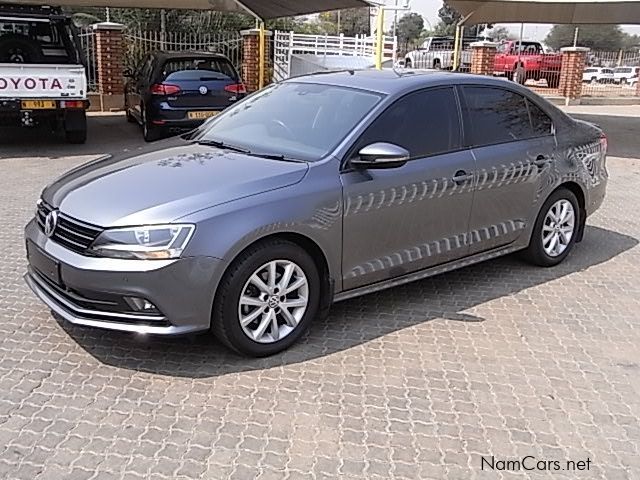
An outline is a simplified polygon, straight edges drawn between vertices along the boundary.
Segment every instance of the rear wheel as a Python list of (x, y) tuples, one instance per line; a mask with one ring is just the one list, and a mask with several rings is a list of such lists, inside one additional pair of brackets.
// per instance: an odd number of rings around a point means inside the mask
[(86, 112), (82, 110), (67, 112), (64, 122), (64, 126), (66, 141), (73, 144), (82, 144), (86, 142), (87, 136), (87, 125)]
[(289, 347), (303, 335), (318, 312), (321, 290), (318, 270), (312, 258), (300, 246), (285, 240), (271, 240), (251, 247), (235, 260), (220, 284), (213, 309), (212, 330), (223, 343), (234, 350), (248, 356), (259, 357), (275, 354)]
[(576, 197), (569, 189), (561, 188), (551, 194), (542, 207), (535, 224), (529, 246), (524, 253), (525, 258), (532, 263), (541, 266), (549, 267), (561, 263), (571, 251), (576, 240), (576, 236), (580, 223), (580, 211)]
[(146, 142), (152, 142), (158, 140), (161, 136), (161, 132), (159, 128), (153, 125), (147, 117), (146, 109), (143, 105), (141, 108), (142, 116), (142, 121), (143, 137)]
[(437, 69), (438, 70), (442, 68), (440, 59), (435, 59), (433, 63), (433, 69)]

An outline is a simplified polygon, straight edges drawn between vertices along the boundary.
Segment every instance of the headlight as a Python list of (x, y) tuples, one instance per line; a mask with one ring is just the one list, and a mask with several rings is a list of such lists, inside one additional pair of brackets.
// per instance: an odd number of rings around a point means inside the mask
[(94, 242), (90, 249), (94, 254), (105, 257), (129, 259), (171, 259), (179, 257), (189, 241), (195, 229), (195, 225), (185, 224), (168, 225), (159, 225), (132, 227), (105, 230)]

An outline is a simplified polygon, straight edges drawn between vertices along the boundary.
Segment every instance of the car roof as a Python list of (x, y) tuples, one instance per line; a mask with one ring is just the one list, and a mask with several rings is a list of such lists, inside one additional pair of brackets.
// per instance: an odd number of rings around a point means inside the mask
[(221, 59), (225, 60), (230, 61), (229, 58), (222, 54), (213, 52), (193, 51), (189, 50), (181, 51), (163, 51), (159, 50), (152, 53), (158, 60), (168, 60), (180, 58), (200, 58)]
[(439, 70), (386, 69), (382, 70), (369, 69), (365, 70), (347, 70), (335, 72), (324, 72), (290, 78), (286, 82), (299, 82), (331, 85), (362, 89), (389, 95), (431, 86), (459, 84), (468, 84), (506, 86), (520, 90), (513, 82), (508, 82), (502, 78), (451, 72)]

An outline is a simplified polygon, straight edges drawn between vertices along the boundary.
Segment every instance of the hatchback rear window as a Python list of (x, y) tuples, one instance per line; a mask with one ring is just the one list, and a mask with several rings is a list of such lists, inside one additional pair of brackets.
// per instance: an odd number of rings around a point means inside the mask
[(196, 80), (200, 81), (209, 80), (238, 80), (237, 74), (231, 63), (224, 59), (208, 58), (180, 58), (170, 60), (165, 63), (161, 72), (161, 80), (171, 80), (175, 81), (182, 80)]

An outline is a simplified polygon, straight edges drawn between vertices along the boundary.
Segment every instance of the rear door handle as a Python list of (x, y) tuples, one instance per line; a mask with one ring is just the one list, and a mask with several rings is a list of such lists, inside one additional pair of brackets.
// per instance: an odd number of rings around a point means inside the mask
[(457, 183), (461, 183), (470, 180), (474, 177), (473, 173), (468, 173), (464, 170), (460, 170), (456, 172), (452, 178), (453, 181)]

